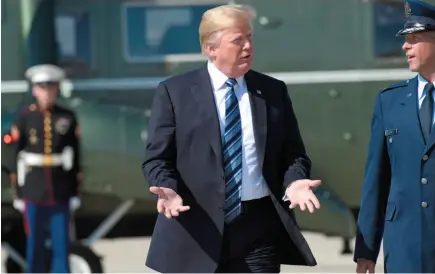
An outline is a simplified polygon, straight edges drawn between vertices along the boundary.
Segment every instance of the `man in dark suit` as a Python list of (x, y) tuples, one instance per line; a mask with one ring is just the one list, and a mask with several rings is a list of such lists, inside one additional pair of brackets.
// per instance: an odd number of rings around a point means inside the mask
[(383, 237), (385, 272), (435, 273), (435, 146), (434, 113), (435, 55), (435, 0), (430, 6), (429, 1), (410, 0), (405, 2), (405, 12), (407, 19), (405, 27), (397, 34), (406, 36), (403, 48), (408, 59), (410, 70), (419, 73), (413, 79), (391, 85), (379, 93), (376, 99), (372, 123), (371, 136), (364, 182), (361, 207), (358, 220), (358, 229), (354, 259), (357, 263), (357, 273), (373, 273)]
[[(155, 94), (149, 128), (149, 134), (145, 159), (142, 166), (144, 174), (150, 185), (150, 191), (158, 195), (157, 210), (162, 214), (158, 216), (146, 264), (151, 268), (161, 272), (280, 272), (280, 264), (316, 265), (316, 261), (297, 225), (292, 209), (298, 205), (303, 211), (307, 208), (312, 212), (321, 206), (311, 189), (319, 185), (319, 180), (313, 181), (309, 179), (311, 163), (305, 152), (294, 111), (284, 83), (250, 69), (253, 56), (251, 21), (255, 15), (249, 7), (234, 5), (224, 5), (205, 12), (199, 28), (202, 50), (210, 58), (206, 66), (171, 78), (160, 83)], [(285, 203), (287, 198), (292, 204)]]

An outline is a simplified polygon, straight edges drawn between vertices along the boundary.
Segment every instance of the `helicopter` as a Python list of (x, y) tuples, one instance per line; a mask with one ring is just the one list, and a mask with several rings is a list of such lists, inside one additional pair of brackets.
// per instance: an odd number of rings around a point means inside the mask
[[(135, 44), (144, 42), (137, 38), (143, 29), (130, 27), (134, 22), (155, 8), (158, 15), (166, 8), (199, 17), (208, 7), (230, 2), (221, 0), (171, 5), (169, 0), (165, 4), (112, 1), (98, 11), (80, 1), (73, 5), (63, 1), (22, 1), (2, 0), (7, 16), (2, 28), (2, 35), (9, 35), (2, 54), (12, 50), (18, 54), (3, 54), (2, 67), (9, 68), (2, 76), (2, 246), (8, 253), (7, 272), (22, 271), (24, 266), (25, 236), (20, 213), (13, 209), (7, 167), (14, 145), (10, 138), (10, 128), (19, 110), (33, 102), (29, 95), (29, 88), (22, 75), (26, 68), (35, 63), (55, 62), (66, 68), (69, 78), (62, 86), (59, 103), (75, 111), (81, 126), (84, 174), (82, 190), (82, 206), (74, 213), (72, 242), (76, 248), (71, 255), (72, 269), (88, 272), (103, 272), (101, 259), (91, 248), (97, 239), (112, 237), (132, 237), (149, 235), (150, 231), (144, 228), (144, 221), (152, 226), (156, 216), (155, 198), (148, 190), (140, 168), (148, 133), (147, 127), (155, 86), (165, 78), (200, 65), (207, 60), (200, 56), (196, 39), (183, 39), (177, 44), (178, 48), (187, 48), (188, 54), (179, 54), (172, 46), (162, 47), (154, 59), (142, 53)], [(231, 2), (251, 5), (258, 11), (258, 19), (254, 22), (256, 53), (254, 68), (285, 82), (294, 106), (308, 154), (313, 163), (312, 177), (322, 179), (322, 186), (315, 190), (323, 207), (315, 215), (295, 210), (299, 227), (304, 231), (311, 231), (330, 236), (343, 238), (343, 249), (336, 252), (351, 253), (350, 241), (355, 235), (371, 116), (375, 93), (392, 83), (414, 77), (404, 67), (401, 57), (395, 51), (398, 41), (389, 44), (381, 38), (388, 36), (400, 20), (390, 10), (400, 10), (399, 1), (338, 1), (332, 4), (319, 0), (309, 3), (252, 0)], [(86, 49), (90, 29), (95, 30), (90, 47), (95, 49), (93, 61), (89, 63), (89, 52), (79, 51), (75, 57), (65, 49), (68, 45), (59, 33), (64, 26), (60, 23), (75, 17), (77, 42), (81, 50)], [(198, 20), (192, 20), (189, 26), (174, 21), (161, 42), (174, 40), (169, 35), (195, 37)], [(392, 19), (388, 29), (367, 28), (378, 23), (367, 20), (380, 14)], [(323, 39), (322, 43), (340, 52), (340, 58), (324, 52), (319, 46), (319, 36)], [(316, 22), (303, 20), (307, 13), (326, 22), (321, 29)], [(22, 36), (10, 34), (22, 32), (20, 21), (27, 22), (25, 44)], [(347, 44), (342, 44), (336, 32), (346, 33)], [(53, 38), (61, 48), (50, 51), (40, 49), (53, 46)], [(26, 5), (34, 5), (30, 15), (24, 11)], [(304, 39), (289, 38), (289, 33), (295, 33)], [(373, 47), (370, 43), (377, 39), (383, 41)], [(157, 58), (167, 51), (171, 53), (162, 59)], [(342, 25), (345, 20), (351, 20), (352, 24)], [(190, 49), (189, 40), (197, 44)], [(295, 28), (302, 20), (306, 25)], [(273, 52), (269, 42), (273, 41)]]
[[(90, 102), (75, 98), (66, 100), (60, 98), (59, 103), (75, 110), (81, 125), (84, 174), (84, 183), (82, 189), (82, 207), (74, 214), (75, 232), (79, 232), (74, 240), (84, 240), (73, 245), (71, 258), (82, 256), (81, 261), (86, 261), (88, 265), (85, 269), (90, 269), (94, 272), (101, 272), (101, 265), (93, 266), (98, 255), (92, 253), (91, 245), (97, 240), (105, 236), (118, 221), (122, 224), (124, 215), (131, 215), (136, 217), (136, 223), (141, 214), (151, 216), (156, 214), (155, 199), (147, 190), (146, 183), (139, 167), (142, 159), (146, 137), (146, 117), (150, 114), (140, 109)], [(326, 188), (320, 188), (316, 190), (323, 208), (314, 218), (301, 213), (297, 213), (298, 222), (302, 229), (319, 232), (329, 235), (351, 238), (355, 230), (354, 220), (350, 212), (342, 201)], [(6, 172), (2, 172), (2, 227), (10, 227), (1, 239), (14, 239), (9, 243), (10, 247), (18, 242), (24, 243), (24, 239), (16, 240), (18, 231), (22, 231), (19, 213), (13, 210), (10, 195), (11, 191), (7, 176), (3, 177)], [(2, 129), (3, 142), (2, 147), (2, 167), (9, 157), (7, 153), (14, 153), (14, 147), (9, 138), (10, 132)], [(143, 224), (134, 229), (130, 226), (124, 226), (117, 229), (116, 237), (129, 237), (144, 235)], [(14, 116), (10, 113), (6, 115), (2, 113), (2, 125), (10, 125)], [(90, 220), (95, 219), (91, 223), (101, 220), (105, 216), (109, 216), (92, 232), (89, 224)], [(14, 264), (9, 261), (9, 268)], [(20, 232), (21, 238), (25, 235)], [(4, 100), (6, 96), (2, 94)]]

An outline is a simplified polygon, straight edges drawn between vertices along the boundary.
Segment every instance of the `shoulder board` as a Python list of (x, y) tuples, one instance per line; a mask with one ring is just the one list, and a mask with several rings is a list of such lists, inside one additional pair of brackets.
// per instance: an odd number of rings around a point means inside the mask
[(55, 106), (57, 110), (69, 113), (70, 113), (74, 112), (69, 108), (67, 107), (62, 105), (56, 104)]
[(30, 104), (30, 105), (20, 108), (22, 109), (18, 112), (22, 115), (24, 115), (37, 110), (37, 106), (34, 104)]
[(37, 109), (37, 108), (36, 104), (30, 104), (28, 108), (30, 112), (31, 111), (36, 111)]
[(407, 81), (404, 81), (392, 84), (389, 86), (385, 88), (381, 91), (381, 93), (386, 91), (395, 89), (400, 87), (404, 87), (407, 86), (410, 80), (405, 80)]

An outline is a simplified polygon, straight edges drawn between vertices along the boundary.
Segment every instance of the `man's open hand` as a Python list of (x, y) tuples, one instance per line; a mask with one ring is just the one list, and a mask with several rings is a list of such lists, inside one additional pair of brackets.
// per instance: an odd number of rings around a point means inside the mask
[(299, 205), (301, 211), (305, 211), (307, 207), (311, 214), (314, 212), (314, 208), (320, 209), (320, 204), (317, 198), (311, 189), (320, 186), (321, 182), (320, 180), (314, 180), (304, 179), (302, 180), (297, 180), (290, 184), (286, 191), (286, 195), (288, 199), (291, 203), (289, 207), (292, 209)]
[(163, 213), (168, 218), (179, 216), (179, 212), (185, 212), (191, 208), (188, 206), (183, 206), (183, 201), (181, 197), (173, 190), (169, 188), (159, 187), (150, 187), (149, 190), (154, 194), (159, 196), (157, 204), (157, 209), (159, 213)]

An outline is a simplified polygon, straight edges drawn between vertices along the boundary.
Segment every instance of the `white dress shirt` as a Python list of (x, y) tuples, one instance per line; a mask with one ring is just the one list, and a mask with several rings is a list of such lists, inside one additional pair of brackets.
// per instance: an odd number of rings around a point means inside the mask
[[(242, 138), (242, 181), (241, 194), (242, 200), (249, 200), (261, 198), (269, 195), (269, 190), (262, 175), (262, 166), (259, 164), (263, 162), (258, 159), (256, 146), (251, 108), (249, 95), (244, 77), (240, 77), (236, 79), (238, 83), (234, 86), (234, 90), (239, 103), (240, 114), (241, 118)], [(227, 89), (225, 83), (228, 77), (218, 70), (213, 63), (209, 61), (207, 66), (211, 81), (220, 123), (221, 135), (221, 141), (225, 131), (225, 113), (226, 109), (225, 102), (225, 96)]]
[[(422, 92), (424, 92), (425, 85), (429, 82), (422, 78), (419, 73), (418, 78), (418, 103), (419, 109), (420, 109), (424, 99), (425, 99), (426, 95), (427, 94)], [(434, 125), (435, 123), (435, 109), (434, 107), (433, 119), (432, 120)], [(434, 106), (435, 104), (435, 90), (432, 94), (434, 102)], [(435, 85), (435, 82), (432, 83)]]

